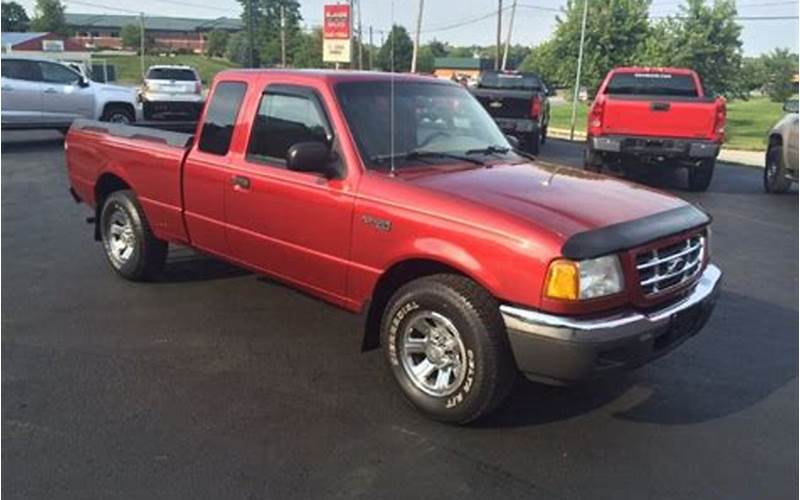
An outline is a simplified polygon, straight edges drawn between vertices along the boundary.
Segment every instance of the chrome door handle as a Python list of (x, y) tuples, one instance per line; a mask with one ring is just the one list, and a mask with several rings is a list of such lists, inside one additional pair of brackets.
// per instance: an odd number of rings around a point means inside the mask
[(54, 88), (48, 88), (43, 92), (46, 93), (51, 94), (59, 92)]
[(250, 179), (246, 177), (239, 175), (234, 175), (231, 179), (231, 184), (236, 188), (244, 190), (249, 190), (251, 185)]

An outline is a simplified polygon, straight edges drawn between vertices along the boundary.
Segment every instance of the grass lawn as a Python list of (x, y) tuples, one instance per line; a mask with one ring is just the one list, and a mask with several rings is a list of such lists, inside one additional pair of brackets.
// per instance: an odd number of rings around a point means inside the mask
[[(725, 147), (733, 149), (752, 150), (764, 150), (766, 143), (766, 134), (775, 123), (783, 116), (782, 103), (775, 103), (764, 97), (757, 97), (747, 101), (737, 100), (728, 103), (727, 112), (727, 135)], [(555, 128), (570, 129), (571, 103), (565, 103), (551, 106), (551, 126)], [(577, 114), (576, 129), (585, 133), (586, 122), (587, 104), (579, 103)]]
[[(210, 58), (200, 55), (186, 55), (162, 56), (146, 55), (145, 60), (145, 69), (151, 65), (159, 64), (182, 65), (188, 65), (197, 69), (204, 84), (209, 84), (216, 73), (225, 69), (238, 67), (239, 66), (224, 59)], [(136, 84), (141, 82), (140, 60), (138, 56), (123, 55), (103, 56), (96, 57), (116, 66), (117, 76), (117, 82), (124, 84)]]

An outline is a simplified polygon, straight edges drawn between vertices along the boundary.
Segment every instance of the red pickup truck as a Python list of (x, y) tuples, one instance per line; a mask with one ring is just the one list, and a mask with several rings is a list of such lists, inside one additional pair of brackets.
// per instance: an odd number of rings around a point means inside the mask
[(65, 140), (66, 158), (73, 197), (94, 209), (95, 238), (102, 242), (109, 266), (128, 280), (151, 279), (165, 264), (168, 244), (185, 245), (286, 282), (365, 317), (364, 348), (381, 346), (390, 370), (406, 397), (429, 417), (464, 424), (489, 412), (504, 399), (518, 370), (532, 379), (559, 385), (638, 365), (660, 356), (700, 330), (714, 306), (721, 272), (709, 262), (709, 218), (703, 211), (670, 195), (580, 170), (538, 162), (514, 150), (478, 101), (459, 85), (425, 77), (353, 72), (238, 70), (219, 73), (194, 135), (94, 121), (76, 121)]
[(688, 168), (690, 190), (706, 191), (712, 179), (715, 161), (724, 138), (726, 119), (726, 104), (723, 98), (706, 96), (700, 79), (696, 72), (687, 69), (627, 67), (612, 70), (603, 81), (591, 107), (588, 118), (585, 166), (587, 170), (600, 171), (605, 165), (629, 168), (643, 164), (680, 165)]

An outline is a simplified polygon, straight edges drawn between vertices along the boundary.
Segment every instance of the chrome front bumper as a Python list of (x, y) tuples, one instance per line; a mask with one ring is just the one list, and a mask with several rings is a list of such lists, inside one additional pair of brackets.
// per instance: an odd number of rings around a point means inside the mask
[(667, 352), (700, 330), (712, 312), (717, 298), (722, 273), (716, 266), (709, 264), (690, 293), (684, 298), (661, 309), (649, 312), (629, 311), (602, 318), (584, 319), (553, 315), (533, 310), (504, 305), (500, 309), (514, 354), (519, 369), (531, 378), (548, 382), (561, 383), (579, 380), (610, 369), (638, 366)]

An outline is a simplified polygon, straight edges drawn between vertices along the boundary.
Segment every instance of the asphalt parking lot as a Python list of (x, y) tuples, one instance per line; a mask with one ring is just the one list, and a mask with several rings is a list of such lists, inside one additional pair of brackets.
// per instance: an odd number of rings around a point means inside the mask
[[(173, 250), (163, 279), (153, 284), (132, 284), (117, 278), (107, 266), (84, 218), (90, 213), (68, 197), (61, 137), (53, 132), (3, 133), (2, 152), (2, 493), (9, 498), (448, 498), (797, 498), (798, 489), (798, 194), (763, 195), (760, 170), (721, 164), (707, 194), (682, 192), (684, 174), (664, 173), (647, 182), (705, 206), (715, 216), (712, 257), (727, 274), (717, 310), (704, 332), (658, 362), (618, 377), (571, 388), (552, 388), (518, 380), (509, 403), (480, 425), (458, 428), (430, 422), (407, 406), (384, 371), (379, 351), (360, 352), (361, 319), (272, 281), (181, 249)], [(541, 157), (551, 161), (578, 165), (581, 148), (562, 141), (549, 141)]]

